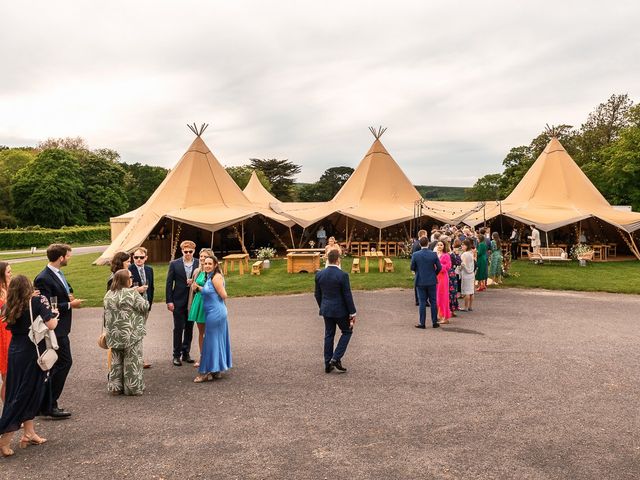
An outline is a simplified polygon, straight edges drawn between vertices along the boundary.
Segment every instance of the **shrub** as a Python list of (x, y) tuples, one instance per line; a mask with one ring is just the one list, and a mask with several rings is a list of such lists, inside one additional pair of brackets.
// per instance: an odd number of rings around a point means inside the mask
[(37, 227), (32, 227), (21, 229), (4, 229), (0, 230), (0, 249), (12, 249), (36, 247), (45, 247), (52, 243), (66, 243), (70, 244), (87, 243), (108, 243), (110, 240), (110, 226), (106, 225), (97, 225), (99, 226), (67, 227), (63, 227), (60, 229), (45, 229)]

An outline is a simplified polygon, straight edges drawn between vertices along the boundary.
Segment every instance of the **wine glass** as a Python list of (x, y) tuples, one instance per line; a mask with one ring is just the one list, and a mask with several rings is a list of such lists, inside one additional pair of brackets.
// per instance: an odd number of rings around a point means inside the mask
[(58, 308), (58, 301), (57, 296), (53, 296), (49, 298), (51, 310), (55, 312), (57, 312)]

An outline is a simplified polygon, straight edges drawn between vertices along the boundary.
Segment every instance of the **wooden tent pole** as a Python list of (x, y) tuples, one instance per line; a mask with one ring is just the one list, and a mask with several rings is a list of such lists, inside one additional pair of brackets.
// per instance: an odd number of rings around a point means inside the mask
[(346, 220), (345, 234), (346, 248), (348, 252), (350, 248), (350, 239), (348, 229), (348, 216), (345, 216)]
[(301, 234), (301, 238), (300, 243), (298, 248), (302, 248), (303, 240), (304, 240), (304, 236), (306, 228), (307, 227), (303, 227), (303, 230)]
[(378, 250), (380, 250), (380, 245), (382, 242), (382, 228), (379, 228), (379, 235)]
[(627, 232), (629, 236), (630, 240), (630, 246), (632, 246), (632, 251), (638, 260), (640, 260), (640, 252), (633, 238), (633, 236), (631, 232)]
[(211, 235), (211, 243), (210, 247), (212, 251), (213, 249), (214, 237), (214, 233), (212, 230)]
[(291, 241), (292, 249), (295, 249), (295, 243), (293, 235), (291, 226), (289, 226), (289, 230)]

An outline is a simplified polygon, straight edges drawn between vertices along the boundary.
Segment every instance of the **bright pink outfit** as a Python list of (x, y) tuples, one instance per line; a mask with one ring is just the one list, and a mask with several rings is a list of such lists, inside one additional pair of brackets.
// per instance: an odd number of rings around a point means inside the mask
[(437, 274), (437, 289), (436, 296), (439, 318), (448, 319), (452, 317), (452, 314), (450, 309), (449, 294), (450, 296), (449, 287), (449, 271), (451, 268), (451, 258), (449, 254), (442, 254), (439, 259), (442, 267), (441, 271)]
[[(8, 352), (12, 334), (6, 327), (7, 325), (4, 321), (4, 317), (0, 317), (0, 372), (3, 376), (7, 374), (8, 360)], [(0, 299), (0, 309), (4, 305), (4, 301)]]

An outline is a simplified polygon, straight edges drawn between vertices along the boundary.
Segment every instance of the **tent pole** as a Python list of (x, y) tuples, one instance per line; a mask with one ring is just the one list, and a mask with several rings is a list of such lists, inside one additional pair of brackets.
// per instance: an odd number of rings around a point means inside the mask
[(634, 241), (633, 236), (631, 232), (627, 232), (629, 236), (630, 240), (630, 246), (632, 247), (631, 249), (634, 254), (639, 261), (640, 259), (640, 252)]
[(289, 227), (289, 231), (291, 240), (292, 249), (295, 249), (295, 243), (291, 227)]
[(170, 244), (171, 252), (171, 260), (172, 262), (175, 258), (175, 250), (173, 244), (174, 246), (174, 221), (172, 218), (171, 229), (171, 240)]
[(300, 243), (298, 248), (302, 248), (303, 240), (304, 240), (304, 236), (306, 228), (307, 227), (303, 227), (303, 230), (301, 234), (301, 238)]
[(213, 230), (211, 233), (211, 243), (210, 247), (212, 251), (213, 250), (214, 234)]
[(350, 247), (349, 243), (348, 224), (348, 216), (345, 216), (346, 220), (345, 235), (345, 239), (347, 243), (346, 248), (348, 252)]
[(547, 230), (546, 232), (545, 230), (546, 241), (546, 245), (544, 246), (549, 247), (548, 234)]
[(244, 245), (245, 238), (244, 225), (244, 221), (242, 221), (241, 224), (241, 228), (242, 244)]
[(378, 250), (380, 250), (380, 246), (382, 242), (382, 228), (379, 228), (379, 235)]

